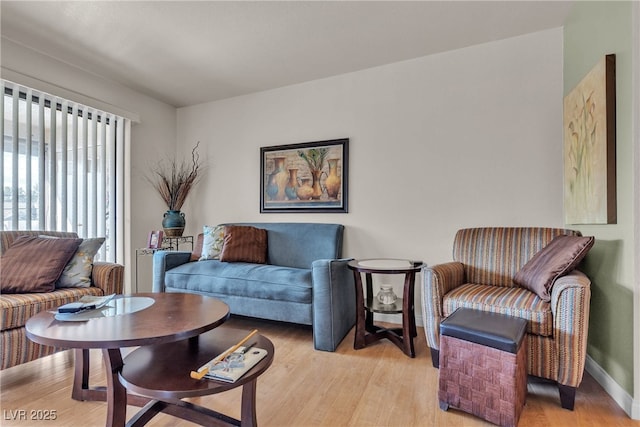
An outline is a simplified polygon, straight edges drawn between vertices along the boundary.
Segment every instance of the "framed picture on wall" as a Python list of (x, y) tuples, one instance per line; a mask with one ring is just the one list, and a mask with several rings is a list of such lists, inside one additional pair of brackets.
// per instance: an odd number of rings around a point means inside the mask
[(148, 240), (148, 244), (147, 248), (150, 249), (160, 249), (162, 246), (163, 235), (163, 231), (162, 230), (159, 230), (155, 231), (151, 231), (149, 234)]
[(616, 171), (616, 107), (615, 84), (615, 55), (611, 54), (603, 57), (564, 99), (564, 202), (565, 224), (613, 224), (617, 222)]
[(261, 147), (260, 172), (260, 213), (304, 212), (343, 213), (348, 212), (348, 138), (265, 147)]

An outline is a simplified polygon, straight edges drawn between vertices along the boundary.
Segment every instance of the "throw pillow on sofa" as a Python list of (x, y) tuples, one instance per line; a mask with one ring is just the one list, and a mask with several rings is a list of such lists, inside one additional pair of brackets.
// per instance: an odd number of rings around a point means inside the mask
[(519, 285), (535, 293), (544, 301), (550, 302), (551, 288), (556, 279), (570, 273), (586, 255), (593, 245), (595, 240), (593, 236), (582, 237), (562, 235), (555, 238), (531, 258), (516, 274), (513, 280), (515, 284)]
[(60, 277), (56, 283), (56, 288), (87, 287), (91, 287), (91, 278), (94, 258), (98, 251), (105, 241), (105, 238), (90, 238), (82, 241), (75, 253), (65, 267)]
[(190, 261), (197, 261), (201, 259), (203, 247), (204, 235), (205, 234), (201, 233), (196, 236), (196, 238), (195, 243), (192, 252), (191, 251)]
[(0, 277), (0, 290), (4, 293), (26, 293), (49, 292), (55, 290), (55, 284), (68, 262), (72, 258), (82, 241), (78, 238), (65, 238), (53, 239), (34, 236), (19, 236), (0, 258), (2, 273)]
[(203, 236), (202, 251), (199, 260), (218, 259), (223, 248), (225, 228), (223, 225), (211, 226), (204, 225), (203, 230)]
[(227, 262), (243, 262), (265, 264), (267, 252), (267, 230), (257, 228), (250, 226), (225, 226), (224, 235), (224, 243), (220, 257), (220, 261)]
[[(80, 245), (73, 256), (66, 265), (56, 284), (56, 288), (66, 288), (87, 287), (91, 287), (91, 278), (94, 258), (100, 248), (104, 242), (106, 238), (90, 238), (88, 239), (83, 239)], [(59, 239), (60, 237), (45, 235), (41, 235), (38, 237), (52, 239)]]

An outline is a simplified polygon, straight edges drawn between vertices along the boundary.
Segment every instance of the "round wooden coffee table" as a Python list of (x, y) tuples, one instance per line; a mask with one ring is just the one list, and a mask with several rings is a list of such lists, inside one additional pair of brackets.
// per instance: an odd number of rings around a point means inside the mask
[[(271, 365), (274, 355), (274, 347), (270, 340), (260, 335), (255, 335), (247, 345), (254, 344), (254, 348), (267, 349), (267, 355), (234, 383), (224, 382), (205, 378), (200, 380), (190, 378), (190, 372), (195, 371), (241, 340), (248, 332), (222, 326), (200, 336), (196, 346), (187, 340), (179, 342), (140, 347), (125, 357), (120, 379), (128, 391), (153, 399), (128, 422), (129, 426), (143, 426), (161, 411), (202, 425), (218, 425), (224, 423), (231, 425), (257, 426), (256, 407), (256, 395), (257, 379)], [(242, 385), (241, 419), (237, 420), (226, 415), (190, 402), (185, 402), (181, 399), (220, 393)]]
[[(92, 400), (107, 401), (107, 426), (123, 426), (126, 421), (126, 403), (142, 406), (149, 400), (131, 394), (128, 401), (126, 390), (119, 380), (118, 375), (123, 365), (121, 348), (127, 347), (153, 345), (186, 340), (193, 345), (197, 345), (198, 336), (217, 327), (229, 318), (229, 308), (225, 303), (214, 298), (192, 294), (180, 293), (149, 293), (132, 296), (119, 295), (108, 304), (114, 308), (103, 310), (105, 315), (78, 322), (56, 320), (55, 313), (47, 311), (39, 313), (28, 320), (26, 324), (26, 333), (28, 338), (37, 343), (62, 348), (76, 348), (75, 374), (72, 397), (77, 400)], [(93, 348), (102, 349), (107, 375), (107, 387), (90, 388), (88, 383), (89, 371), (89, 351)], [(154, 300), (146, 308), (140, 309), (140, 302), (149, 303), (148, 299)]]

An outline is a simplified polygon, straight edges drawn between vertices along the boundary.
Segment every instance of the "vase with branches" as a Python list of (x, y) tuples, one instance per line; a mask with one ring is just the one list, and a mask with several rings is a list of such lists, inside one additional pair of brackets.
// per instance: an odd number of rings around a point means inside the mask
[(146, 178), (158, 193), (167, 206), (168, 210), (164, 215), (162, 223), (165, 235), (168, 237), (178, 237), (182, 236), (186, 223), (184, 216), (181, 209), (187, 197), (193, 188), (198, 182), (201, 177), (201, 171), (202, 165), (197, 150), (200, 143), (199, 141), (192, 150), (190, 162), (186, 160), (180, 161), (173, 159), (164, 159), (151, 168), (151, 175)]
[(322, 189), (320, 185), (320, 180), (325, 160), (329, 153), (329, 147), (322, 147), (305, 150), (298, 150), (298, 156), (305, 160), (309, 167), (312, 178), (312, 185), (313, 191), (311, 198), (316, 200), (320, 199), (322, 193)]

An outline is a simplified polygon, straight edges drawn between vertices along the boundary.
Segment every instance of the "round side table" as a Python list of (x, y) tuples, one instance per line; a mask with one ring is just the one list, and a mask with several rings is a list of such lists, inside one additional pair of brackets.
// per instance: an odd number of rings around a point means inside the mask
[[(415, 274), (420, 271), (423, 265), (422, 261), (414, 261), (394, 259), (367, 259), (363, 260), (353, 260), (348, 263), (348, 267), (354, 272), (356, 297), (356, 329), (354, 343), (354, 349), (362, 349), (369, 344), (384, 338), (389, 339), (409, 357), (415, 357), (413, 338), (417, 336), (415, 318), (414, 296), (415, 282)], [(374, 297), (372, 274), (404, 274), (404, 284), (402, 298), (398, 298), (393, 304), (383, 304)], [(373, 317), (375, 312), (388, 314), (397, 313), (402, 313), (402, 328), (387, 328), (375, 325)], [(362, 275), (365, 275), (366, 291), (366, 301), (363, 291)]]

